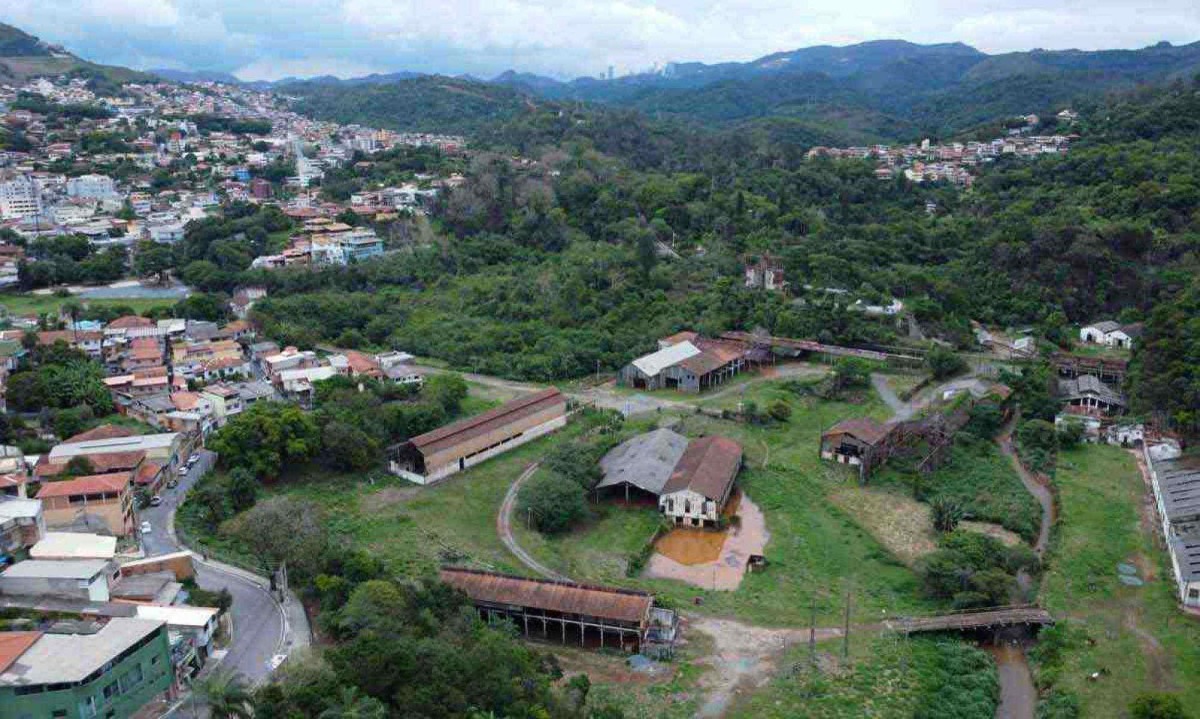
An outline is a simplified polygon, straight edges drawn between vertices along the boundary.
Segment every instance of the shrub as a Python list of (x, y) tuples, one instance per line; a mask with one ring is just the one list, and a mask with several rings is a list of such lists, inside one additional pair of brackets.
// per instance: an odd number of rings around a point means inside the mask
[(792, 410), (789, 404), (781, 400), (777, 400), (770, 405), (768, 409), (768, 413), (774, 421), (785, 422), (791, 417)]
[(955, 500), (945, 497), (935, 497), (931, 503), (934, 527), (940, 532), (946, 533), (954, 531), (964, 516), (963, 508)]
[(552, 474), (546, 474), (535, 478), (520, 490), (518, 505), (518, 511), (527, 515), (538, 530), (546, 534), (555, 534), (564, 532), (586, 515), (585, 490), (577, 483)]
[(945, 379), (964, 372), (968, 367), (966, 361), (950, 349), (935, 347), (926, 355), (925, 364), (935, 379)]

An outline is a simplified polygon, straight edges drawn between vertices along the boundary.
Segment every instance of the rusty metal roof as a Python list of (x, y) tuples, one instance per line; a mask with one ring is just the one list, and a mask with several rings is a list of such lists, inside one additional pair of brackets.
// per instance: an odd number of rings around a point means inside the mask
[(443, 567), (439, 574), (443, 582), (467, 594), (472, 600), (491, 604), (510, 605), (556, 612), (589, 616), (615, 621), (639, 623), (645, 620), (653, 603), (653, 595), (640, 591), (556, 582), (454, 567)]
[(663, 495), (687, 489), (715, 501), (720, 501), (727, 496), (741, 466), (742, 448), (735, 440), (719, 436), (710, 436), (691, 441), (681, 457), (674, 471), (663, 489)]
[(822, 438), (840, 434), (849, 434), (870, 445), (876, 444), (888, 435), (890, 428), (869, 418), (854, 418), (841, 421), (822, 434)]
[(513, 400), (505, 404), (483, 413), (439, 428), (427, 433), (411, 438), (409, 443), (427, 455), (487, 433), (559, 403), (565, 403), (566, 399), (557, 388), (552, 387)]

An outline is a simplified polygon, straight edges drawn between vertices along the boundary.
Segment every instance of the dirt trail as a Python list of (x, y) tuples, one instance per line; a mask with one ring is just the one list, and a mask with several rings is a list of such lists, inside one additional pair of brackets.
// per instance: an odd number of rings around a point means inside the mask
[(1050, 532), (1054, 519), (1054, 506), (1052, 494), (1047, 486), (1025, 468), (1018, 457), (1012, 442), (1012, 433), (1020, 414), (1014, 412), (1014, 415), (1003, 428), (996, 441), (1000, 450), (1009, 460), (1026, 488), (1040, 504), (1042, 509), (1042, 517), (1038, 537), (1033, 548), (1039, 557), (1043, 555), (1048, 545)]
[(520, 487), (536, 471), (541, 463), (535, 462), (527, 467), (510, 486), (501, 505), (496, 521), (497, 531), (504, 545), (527, 567), (537, 573), (551, 580), (570, 583), (571, 579), (554, 571), (537, 561), (522, 548), (517, 543), (512, 533), (511, 524), (511, 518), (515, 505)]

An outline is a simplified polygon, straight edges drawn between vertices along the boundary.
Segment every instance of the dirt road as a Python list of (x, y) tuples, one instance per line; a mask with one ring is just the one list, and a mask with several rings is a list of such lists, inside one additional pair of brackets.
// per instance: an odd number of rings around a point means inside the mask
[(1016, 412), (1002, 430), (996, 441), (1001, 452), (1006, 455), (1026, 488), (1037, 500), (1041, 506), (1042, 516), (1038, 537), (1034, 545), (1035, 553), (1041, 558), (1047, 548), (1051, 529), (1054, 519), (1054, 503), (1050, 490), (1030, 472), (1026, 469), (1019, 459), (1012, 442), (1012, 433), (1020, 414)]
[(516, 479), (509, 488), (501, 505), (496, 521), (497, 531), (503, 543), (526, 567), (543, 576), (554, 581), (571, 582), (571, 579), (550, 569), (536, 560), (518, 545), (513, 535), (511, 527), (512, 515), (521, 485), (533, 475), (540, 463), (535, 462), (526, 468)]

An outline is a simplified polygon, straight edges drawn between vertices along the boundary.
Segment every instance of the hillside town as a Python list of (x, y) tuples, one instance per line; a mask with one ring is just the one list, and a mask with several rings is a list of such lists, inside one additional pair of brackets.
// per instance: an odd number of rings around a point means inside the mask
[[(1040, 121), (1037, 115), (1022, 116), (1020, 126), (1009, 130), (1006, 135), (986, 141), (935, 143), (927, 139), (901, 147), (882, 144), (847, 148), (813, 147), (807, 151), (806, 158), (864, 159), (876, 163), (875, 178), (885, 181), (901, 176), (913, 183), (945, 181), (956, 186), (969, 188), (975, 180), (976, 168), (1007, 157), (1027, 159), (1067, 153), (1072, 140), (1078, 139), (1078, 135), (1041, 135), (1033, 134)], [(1070, 126), (1078, 119), (1077, 112), (1064, 108), (1055, 118), (1061, 126)]]

